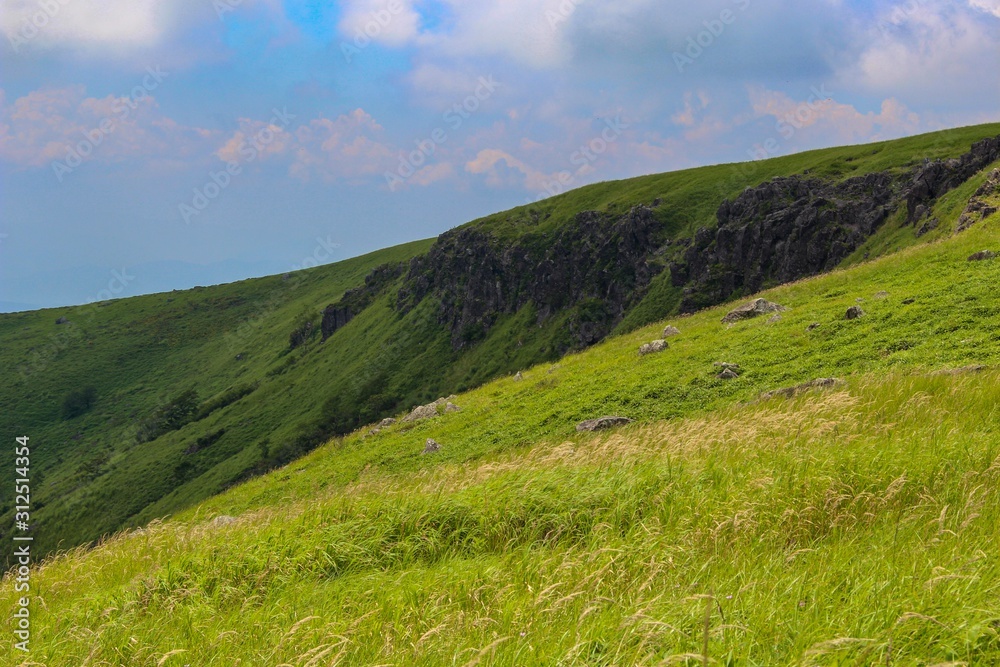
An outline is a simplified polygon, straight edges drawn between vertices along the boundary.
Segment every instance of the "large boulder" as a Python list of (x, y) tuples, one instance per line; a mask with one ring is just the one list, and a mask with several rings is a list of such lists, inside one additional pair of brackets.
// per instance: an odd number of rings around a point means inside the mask
[(762, 298), (758, 298), (752, 302), (739, 307), (731, 311), (722, 319), (722, 323), (729, 324), (767, 314), (771, 314), (786, 311), (785, 307)]
[(633, 420), (622, 416), (603, 416), (598, 418), (584, 421), (578, 424), (576, 428), (577, 432), (593, 432), (612, 428), (628, 424), (633, 422)]

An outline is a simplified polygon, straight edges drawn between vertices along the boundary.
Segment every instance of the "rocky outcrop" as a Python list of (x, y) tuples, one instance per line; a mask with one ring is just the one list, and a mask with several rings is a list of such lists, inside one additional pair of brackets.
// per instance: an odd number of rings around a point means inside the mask
[(1000, 208), (1000, 169), (994, 169), (984, 182), (977, 190), (966, 206), (956, 225), (956, 232), (961, 232), (992, 215)]
[(329, 305), (324, 311), (321, 327), (322, 337), (324, 341), (349, 322), (363, 310), (367, 307), (395, 281), (403, 273), (403, 264), (385, 264), (375, 268), (365, 277), (364, 285), (347, 291), (337, 303)]
[[(670, 265), (673, 286), (684, 288), (681, 311), (688, 312), (723, 302), (735, 295), (755, 293), (763, 288), (828, 271), (840, 263), (881, 227), (891, 213), (904, 206), (908, 222), (919, 226), (917, 234), (927, 233), (938, 226), (937, 220), (929, 217), (934, 200), (967, 180), (1000, 158), (1000, 136), (978, 142), (958, 159), (928, 161), (902, 178), (882, 171), (833, 183), (805, 176), (780, 177), (744, 191), (732, 201), (724, 201), (717, 211), (717, 227), (700, 229), (683, 256)], [(991, 198), (972, 205), (969, 220), (974, 222), (997, 209)], [(980, 199), (992, 197), (992, 176), (983, 187)]]
[(521, 234), (512, 242), (480, 226), (467, 226), (443, 234), (426, 255), (412, 260), (398, 295), (397, 308), (405, 313), (426, 297), (433, 296), (440, 302), (439, 321), (450, 329), (453, 347), (459, 349), (483, 339), (502, 315), (516, 312), (529, 303), (533, 303), (539, 325), (559, 313), (572, 310), (569, 327), (574, 347), (584, 347), (602, 340), (623, 317), (628, 308), (642, 299), (652, 278), (664, 268), (652, 259), (661, 243), (662, 224), (648, 206), (637, 206), (619, 217), (592, 211), (579, 212), (572, 222), (553, 231)]
[(975, 142), (969, 152), (955, 159), (926, 161), (913, 175), (904, 193), (909, 223), (917, 222), (926, 212), (930, 202), (965, 182), (974, 175), (1000, 158), (1000, 136)]
[(784, 283), (832, 269), (857, 248), (885, 222), (895, 202), (893, 178), (887, 173), (875, 173), (834, 184), (806, 177), (781, 177), (745, 191), (734, 200), (724, 201), (717, 211), (718, 228), (698, 230), (682, 261), (670, 266), (673, 285), (685, 288), (681, 309), (688, 312), (724, 301), (734, 295), (754, 293), (769, 285)]

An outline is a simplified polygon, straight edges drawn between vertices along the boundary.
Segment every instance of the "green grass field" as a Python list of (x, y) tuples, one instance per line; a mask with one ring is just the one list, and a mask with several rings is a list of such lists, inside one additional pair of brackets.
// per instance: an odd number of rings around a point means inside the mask
[[(763, 296), (789, 307), (775, 323), (762, 318), (727, 326), (719, 323), (728, 306), (626, 332), (578, 354), (487, 383), (453, 398), (462, 411), (333, 440), (297, 461), (137, 530), (120, 533), (91, 550), (77, 549), (49, 560), (33, 572), (33, 650), (28, 661), (12, 652), (6, 664), (159, 666), (480, 665), (1000, 665), (1000, 414), (1000, 302), (1000, 261), (966, 262), (974, 251), (1000, 248), (1000, 214), (959, 235), (949, 237), (951, 216), (933, 242), (886, 241), (884, 257), (768, 291)], [(760, 393), (822, 377), (841, 377), (845, 384), (792, 397), (759, 400)], [(637, 423), (602, 434), (577, 434), (575, 423), (604, 414), (628, 415)], [(636, 351), (668, 322), (682, 330), (663, 353), (640, 357)], [(737, 380), (717, 380), (717, 360), (742, 365)], [(937, 211), (961, 211), (962, 188), (940, 202)], [(0, 607), (14, 608), (11, 576), (4, 579)], [(421, 454), (428, 437), (442, 444), (440, 453)], [(844, 312), (857, 304), (866, 316), (849, 322)], [(945, 371), (981, 364), (981, 371)]]
[[(294, 274), (69, 308), (0, 315), (0, 366), (9, 372), (0, 389), (0, 431), (30, 435), (37, 444), (32, 498), (40, 553), (69, 548), (180, 511), (312, 449), (332, 435), (447, 394), (468, 390), (523, 368), (558, 360), (571, 312), (559, 313), (539, 328), (530, 306), (501, 318), (485, 339), (469, 349), (453, 350), (432, 298), (403, 316), (393, 308), (392, 294), (385, 294), (324, 344), (315, 333), (296, 349), (289, 348), (289, 333), (306, 320), (318, 325), (321, 312), (382, 263), (404, 263), (430, 248), (429, 239)], [(527, 445), (562, 432), (569, 423), (600, 408), (626, 411), (643, 420), (671, 418), (728, 404), (749, 389), (797, 377), (804, 368), (817, 373), (900, 365), (953, 363), (969, 356), (971, 343), (959, 343), (942, 321), (926, 321), (926, 302), (899, 308), (898, 298), (926, 280), (895, 269), (882, 282), (860, 268), (868, 283), (842, 275), (830, 278), (828, 293), (797, 296), (799, 287), (787, 287), (787, 298), (820, 310), (832, 322), (808, 335), (797, 309), (775, 328), (731, 332), (724, 338), (693, 329), (671, 356), (673, 375), (663, 376), (653, 363), (565, 359), (560, 370), (491, 399), (499, 402), (485, 420), (472, 408), (454, 420), (455, 428), (482, 426), (475, 440), (462, 435), (462, 449), (447, 447), (441, 458), (453, 461)], [(712, 222), (720, 201), (773, 176), (803, 173), (834, 179), (885, 169), (901, 172), (927, 159), (961, 155), (976, 140), (1000, 134), (999, 124), (946, 131), (877, 144), (821, 150), (742, 165), (721, 165), (594, 185), (469, 223), (499, 237), (543, 243), (584, 209), (616, 214), (657, 199), (667, 235), (682, 239)], [(936, 206), (943, 225), (921, 239), (895, 219), (846, 262), (850, 265), (950, 235), (952, 224), (981, 177), (946, 195)], [(676, 313), (680, 295), (665, 271), (655, 278), (645, 298), (628, 311), (616, 332), (623, 337), (614, 345), (634, 345), (636, 329)], [(193, 388), (202, 417), (144, 442), (135, 436), (172, 400)], [(871, 296), (855, 285), (881, 283), (894, 296), (884, 304), (872, 304), (872, 317), (854, 328), (833, 321), (833, 315), (855, 296)], [(702, 346), (719, 346), (712, 354), (743, 359), (754, 350), (745, 379), (720, 387), (705, 372)], [(955, 305), (972, 328), (967, 338), (980, 341), (990, 312), (989, 289), (940, 297), (977, 299)], [(391, 470), (408, 470), (419, 463), (394, 435), (364, 446), (380, 452), (378, 462)], [(350, 480), (368, 459), (344, 444), (329, 484)], [(0, 526), (9, 526), (13, 507), (11, 488), (0, 488)], [(86, 397), (84, 413), (69, 418), (61, 408), (75, 391)], [(519, 411), (520, 402), (544, 398), (528, 412)], [(776, 335), (783, 343), (771, 353), (765, 343)], [(10, 559), (9, 541), (1, 540), (0, 554)], [(0, 464), (11, 464), (11, 450), (3, 450)]]

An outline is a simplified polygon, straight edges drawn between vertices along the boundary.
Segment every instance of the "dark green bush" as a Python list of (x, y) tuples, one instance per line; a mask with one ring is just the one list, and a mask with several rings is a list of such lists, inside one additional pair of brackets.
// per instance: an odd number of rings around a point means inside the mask
[(139, 443), (151, 441), (163, 434), (178, 429), (193, 420), (198, 411), (199, 401), (196, 389), (190, 389), (183, 392), (166, 404), (157, 409), (154, 414), (140, 422), (136, 438)]
[(64, 420), (69, 420), (80, 416), (89, 411), (93, 406), (96, 401), (96, 389), (92, 386), (88, 386), (84, 388), (72, 391), (66, 395), (62, 403), (61, 410), (61, 415)]

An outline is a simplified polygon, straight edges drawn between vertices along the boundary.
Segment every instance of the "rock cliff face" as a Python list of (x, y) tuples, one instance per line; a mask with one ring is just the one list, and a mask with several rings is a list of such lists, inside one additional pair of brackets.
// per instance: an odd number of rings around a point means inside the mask
[[(475, 224), (444, 233), (426, 254), (412, 260), (408, 266), (381, 266), (366, 278), (364, 286), (350, 291), (324, 311), (322, 330), (324, 341), (387, 290), (397, 287), (395, 308), (405, 314), (429, 296), (440, 304), (438, 321), (449, 330), (456, 351), (482, 340), (502, 316), (533, 303), (539, 324), (568, 312), (569, 346), (581, 348), (602, 340), (645, 295), (654, 277), (669, 263), (671, 283), (684, 290), (680, 310), (689, 312), (779, 284), (833, 269), (872, 236), (894, 212), (902, 209), (907, 222), (924, 234), (938, 224), (927, 216), (936, 198), (961, 184), (1000, 157), (1000, 137), (980, 141), (958, 159), (928, 161), (908, 173), (876, 172), (834, 183), (805, 175), (776, 178), (748, 189), (718, 206), (716, 227), (698, 230), (693, 239), (666, 239), (663, 224), (651, 208), (639, 204), (622, 216), (586, 210), (554, 231), (521, 233), (510, 242)], [(966, 217), (993, 211), (994, 180), (989, 180), (980, 196), (984, 203)]]
[(914, 174), (906, 190), (905, 197), (909, 222), (915, 222), (927, 215), (927, 204), (966, 181), (975, 174), (1000, 158), (1000, 136), (974, 143), (970, 151), (957, 158), (946, 160), (927, 161)]
[(835, 184), (801, 177), (778, 178), (745, 191), (732, 201), (724, 201), (717, 212), (718, 228), (700, 230), (680, 261), (671, 265), (671, 279), (676, 287), (686, 287), (681, 309), (688, 312), (723, 301), (735, 294), (752, 294), (768, 284), (783, 283), (832, 269), (858, 247), (882, 225), (894, 207), (894, 181), (888, 173), (874, 173)]
[(977, 190), (967, 204), (956, 225), (956, 232), (964, 231), (980, 221), (994, 214), (1000, 207), (1000, 169), (994, 169), (984, 182)]
[(412, 260), (398, 295), (397, 307), (404, 313), (432, 293), (441, 302), (439, 320), (451, 330), (453, 347), (460, 348), (484, 337), (500, 315), (513, 313), (533, 302), (540, 323), (568, 308), (577, 308), (580, 315), (570, 328), (575, 345), (581, 347), (600, 341), (619, 322), (628, 308), (642, 298), (652, 278), (665, 267), (650, 259), (660, 245), (662, 225), (649, 207), (637, 206), (618, 218), (591, 211), (580, 212), (572, 223), (551, 234), (522, 235), (511, 245), (475, 227), (461, 228), (442, 235), (426, 256)]
[[(955, 159), (928, 161), (908, 175), (895, 178), (887, 172), (873, 173), (834, 184), (800, 176), (781, 178), (747, 189), (732, 201), (724, 201), (717, 212), (718, 227), (698, 231), (682, 259), (670, 265), (673, 285), (685, 288), (681, 311), (689, 312), (724, 301), (734, 295), (755, 293), (767, 285), (784, 283), (832, 269), (868, 239), (900, 205), (906, 207), (907, 222), (915, 225), (928, 216), (932, 202), (1000, 158), (1000, 136), (975, 143), (970, 151)], [(937, 220), (926, 220), (918, 231), (918, 236), (937, 226)]]
[(349, 322), (370, 304), (378, 296), (388, 289), (393, 282), (403, 273), (403, 264), (385, 264), (375, 268), (366, 276), (364, 285), (347, 291), (338, 303), (329, 305), (324, 311), (321, 327), (322, 337), (324, 341)]

